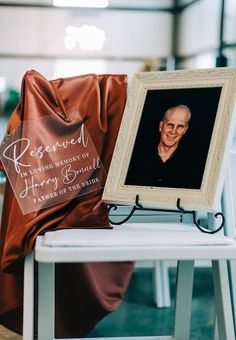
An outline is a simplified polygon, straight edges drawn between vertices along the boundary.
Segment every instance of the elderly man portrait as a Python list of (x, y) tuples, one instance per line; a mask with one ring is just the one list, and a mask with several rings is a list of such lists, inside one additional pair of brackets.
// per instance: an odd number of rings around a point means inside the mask
[(191, 113), (189, 108), (185, 105), (178, 105), (168, 109), (159, 125), (160, 139), (157, 149), (157, 152), (163, 163), (169, 160), (173, 155), (178, 147), (180, 141), (188, 129), (189, 123), (191, 117)]
[(167, 109), (156, 128), (156, 132), (155, 145), (148, 145), (144, 143), (141, 151), (138, 153), (134, 151), (126, 179), (125, 184), (134, 185), (179, 188), (199, 188), (200, 184), (195, 178), (194, 157), (194, 153), (192, 148), (185, 139), (185, 135), (187, 132), (191, 133), (191, 112), (189, 106), (182, 104), (178, 104)]

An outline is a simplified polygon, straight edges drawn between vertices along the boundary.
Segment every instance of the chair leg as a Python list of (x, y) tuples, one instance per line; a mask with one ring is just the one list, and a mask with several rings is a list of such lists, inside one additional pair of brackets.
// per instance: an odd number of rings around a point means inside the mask
[(167, 264), (163, 261), (159, 260), (161, 261), (155, 261), (154, 264), (154, 284), (153, 282), (154, 290), (154, 296), (155, 302), (157, 307), (160, 308), (170, 307), (171, 303), (170, 298), (170, 286), (168, 269)]
[(219, 340), (218, 326), (216, 312), (214, 318), (214, 323), (213, 336), (213, 340)]
[(190, 260), (181, 260), (183, 261), (178, 261), (177, 282), (176, 298), (175, 311), (174, 334), (174, 340), (190, 340), (190, 332), (191, 312), (192, 294), (193, 288), (194, 266), (194, 261)]
[(24, 267), (24, 285), (23, 300), (24, 298), (23, 305), (24, 306), (23, 313), (23, 340), (33, 340), (34, 336), (34, 252), (32, 252), (25, 258)]
[(38, 277), (39, 275), (38, 299), (38, 340), (54, 340), (55, 326), (55, 281), (54, 264), (50, 263), (39, 263), (39, 272)]
[(234, 322), (235, 330), (236, 328), (236, 279), (235, 281), (236, 273), (236, 261), (234, 260), (229, 260), (229, 266), (230, 280), (230, 284), (232, 295), (232, 308), (233, 312)]
[(232, 308), (230, 293), (228, 274), (227, 265), (226, 261), (220, 261), (214, 260), (213, 262), (212, 260), (213, 276), (214, 290), (215, 300), (215, 304), (217, 319), (218, 328), (219, 340), (224, 340), (228, 339), (231, 340), (235, 340), (235, 336), (233, 319)]

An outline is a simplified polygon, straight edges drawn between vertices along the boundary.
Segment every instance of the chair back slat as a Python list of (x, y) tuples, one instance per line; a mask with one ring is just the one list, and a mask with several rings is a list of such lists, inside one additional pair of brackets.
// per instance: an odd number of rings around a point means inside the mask
[(225, 217), (225, 234), (230, 237), (235, 237), (236, 235), (236, 222), (235, 218), (236, 208), (236, 171), (235, 173), (236, 165), (236, 152), (231, 150), (230, 154), (225, 180), (222, 197), (222, 209), (224, 213)]

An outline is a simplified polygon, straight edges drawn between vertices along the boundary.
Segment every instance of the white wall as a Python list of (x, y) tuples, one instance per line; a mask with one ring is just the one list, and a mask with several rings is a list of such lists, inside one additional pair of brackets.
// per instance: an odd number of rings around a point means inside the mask
[(220, 12), (220, 8), (221, 0), (202, 0), (192, 5), (185, 9), (180, 18), (180, 41), (178, 53), (180, 55), (189, 55), (194, 54), (206, 49), (207, 50), (211, 48), (217, 48), (219, 40), (219, 28)]
[[(40, 9), (20, 8), (16, 9), (8, 8), (1, 8), (0, 17), (1, 28), (0, 33), (0, 38), (1, 44), (0, 49), (1, 53), (32, 54), (48, 55), (83, 56), (103, 56), (122, 57), (165, 56), (170, 53), (172, 18), (171, 14), (156, 12), (103, 11), (87, 13), (73, 10), (51, 9)], [(66, 50), (64, 44), (65, 28), (69, 25), (80, 26), (84, 24), (94, 25), (104, 30), (106, 35), (106, 41), (103, 50), (94, 52), (84, 51), (78, 48), (73, 50)]]
[[(27, 57), (18, 59), (6, 58), (0, 58), (0, 76), (7, 77), (7, 84), (18, 83), (25, 71), (32, 68), (36, 69), (51, 79), (58, 70), (58, 59), (68, 59), (73, 58), (71, 65), (75, 65), (75, 71), (81, 69), (92, 72), (96, 69), (97, 61), (92, 62), (91, 60), (105, 58), (97, 69), (105, 72), (120, 73), (131, 73), (139, 70), (143, 59), (150, 57), (160, 58), (170, 55), (171, 51), (172, 15), (166, 12), (117, 11), (86, 11), (59, 9), (42, 9), (2, 7), (0, 13), (0, 55), (19, 55)], [(65, 28), (69, 25), (80, 26), (84, 24), (95, 25), (105, 31), (106, 39), (103, 50), (90, 52), (82, 50), (78, 47), (73, 50), (67, 50), (64, 46)], [(71, 76), (71, 67), (65, 67), (60, 74), (65, 75), (68, 69)], [(42, 56), (42, 59), (36, 59), (35, 56)], [(89, 60), (85, 68), (84, 61)], [(34, 59), (29, 58), (34, 55)]]
[(23, 76), (27, 70), (35, 69), (37, 70), (46, 77), (50, 79), (52, 78), (54, 71), (54, 61), (50, 60), (30, 59), (4, 58), (0, 58), (0, 76), (6, 78), (6, 87), (15, 87), (19, 88)]
[(13, 87), (19, 88), (23, 76), (27, 70), (35, 69), (48, 79), (54, 79), (56, 78), (73, 76), (88, 73), (94, 73), (98, 74), (109, 73), (127, 74), (130, 76), (139, 71), (143, 65), (143, 61), (116, 60), (110, 61), (106, 61), (99, 59), (94, 59), (90, 60), (84, 59), (77, 60), (63, 59), (51, 60), (29, 59), (0, 58), (0, 76), (6, 78), (6, 87), (12, 86)]
[(224, 39), (226, 43), (231, 43), (236, 41), (236, 1), (234, 0), (227, 0), (225, 3), (225, 14)]

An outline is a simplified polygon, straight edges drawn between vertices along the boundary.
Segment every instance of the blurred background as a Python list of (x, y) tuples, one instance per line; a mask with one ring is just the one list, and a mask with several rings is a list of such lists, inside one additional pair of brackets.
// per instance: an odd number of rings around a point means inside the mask
[(35, 69), (48, 79), (52, 79), (89, 73), (126, 73), (130, 81), (134, 72), (146, 71), (203, 68), (219, 66), (236, 66), (236, 0), (82, 0), (2, 0), (0, 6), (0, 143), (4, 136), (7, 122), (19, 99), (21, 80), (27, 70)]
[(130, 76), (136, 71), (146, 71), (199, 68), (222, 66), (236, 66), (236, 0), (81, 0), (5, 0), (0, 2), (0, 116), (7, 119), (18, 102), (21, 79), (27, 70), (35, 69), (49, 79), (78, 75), (84, 73), (125, 73)]

